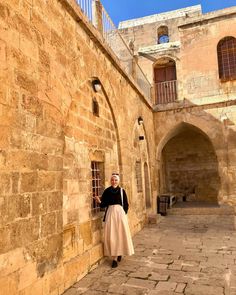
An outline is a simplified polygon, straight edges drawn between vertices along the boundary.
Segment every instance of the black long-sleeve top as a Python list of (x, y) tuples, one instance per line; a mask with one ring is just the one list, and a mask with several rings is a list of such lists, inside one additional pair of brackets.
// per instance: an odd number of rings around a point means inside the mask
[[(110, 205), (114, 205), (119, 204), (122, 206), (121, 196), (120, 191), (120, 187), (113, 188), (111, 185), (110, 187), (106, 188), (103, 193), (101, 199), (100, 207), (103, 208), (107, 207)], [(127, 214), (129, 206), (127, 196), (125, 191), (123, 188), (123, 208), (126, 214)]]

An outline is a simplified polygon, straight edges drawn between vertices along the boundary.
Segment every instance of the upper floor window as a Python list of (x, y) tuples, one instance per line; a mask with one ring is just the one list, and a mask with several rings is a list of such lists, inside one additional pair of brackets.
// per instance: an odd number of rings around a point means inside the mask
[(95, 214), (99, 212), (100, 210), (100, 208), (96, 201), (93, 198), (93, 197), (98, 196), (100, 197), (104, 188), (104, 163), (102, 162), (91, 161), (92, 183), (92, 205), (91, 203), (92, 214)]
[(218, 64), (219, 72), (219, 78), (223, 80), (229, 80), (236, 79), (236, 38), (232, 37), (226, 37), (219, 41), (219, 42), (217, 46)]
[(166, 26), (160, 26), (157, 31), (157, 42), (158, 44), (167, 43), (169, 42), (169, 40), (168, 27)]

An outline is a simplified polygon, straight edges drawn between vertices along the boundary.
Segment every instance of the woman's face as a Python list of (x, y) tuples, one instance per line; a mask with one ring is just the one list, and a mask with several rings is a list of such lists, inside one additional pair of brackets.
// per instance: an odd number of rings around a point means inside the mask
[(119, 185), (119, 180), (115, 177), (111, 177), (111, 186), (115, 188)]

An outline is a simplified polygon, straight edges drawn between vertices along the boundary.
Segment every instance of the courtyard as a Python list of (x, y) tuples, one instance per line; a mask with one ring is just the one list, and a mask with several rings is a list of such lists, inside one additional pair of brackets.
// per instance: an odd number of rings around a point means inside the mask
[(118, 268), (112, 269), (110, 265), (110, 261), (105, 259), (100, 265), (63, 294), (66, 295), (77, 295), (81, 294), (90, 295), (116, 294), (155, 295), (159, 294), (168, 295), (175, 294), (198, 295), (236, 295), (236, 233), (233, 229), (233, 216), (219, 215), (169, 215), (162, 217), (158, 224), (152, 224), (148, 225), (134, 237), (135, 255), (129, 257), (125, 257), (119, 264)]

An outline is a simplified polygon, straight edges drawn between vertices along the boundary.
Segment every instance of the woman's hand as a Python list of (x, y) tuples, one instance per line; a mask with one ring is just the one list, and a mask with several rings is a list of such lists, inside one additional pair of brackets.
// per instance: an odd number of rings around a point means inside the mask
[(94, 196), (93, 198), (96, 202), (100, 204), (101, 202), (100, 197), (98, 196)]

